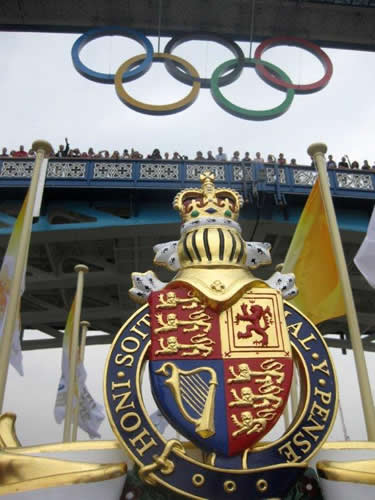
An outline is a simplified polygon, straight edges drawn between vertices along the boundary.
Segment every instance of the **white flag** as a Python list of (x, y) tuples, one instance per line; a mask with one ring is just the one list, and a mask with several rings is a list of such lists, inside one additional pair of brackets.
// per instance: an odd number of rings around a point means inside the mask
[[(100, 426), (105, 417), (104, 412), (104, 408), (94, 400), (87, 388), (86, 383), (87, 374), (81, 361), (77, 366), (78, 395), (79, 399), (79, 418), (78, 423), (79, 427), (87, 433), (91, 439), (96, 438), (102, 437), (98, 432)], [(63, 361), (66, 369), (63, 369), (63, 373), (60, 379), (55, 406), (54, 413), (56, 422), (60, 424), (65, 419), (69, 374), (69, 365)], [(73, 408), (75, 408), (77, 403), (77, 391), (73, 400)]]
[(168, 422), (158, 408), (157, 410), (150, 415), (151, 420), (161, 434), (163, 435), (168, 425)]
[(375, 206), (374, 208), (370, 220), (368, 228), (367, 233), (363, 241), (359, 250), (354, 259), (355, 264), (365, 278), (372, 287), (375, 288)]
[[(77, 365), (77, 381), (75, 393), (73, 401), (73, 408), (75, 408), (79, 400), (79, 416), (78, 425), (88, 434), (90, 438), (100, 437), (98, 430), (105, 417), (103, 407), (93, 399), (87, 388), (86, 383), (87, 375), (82, 362), (79, 361)], [(56, 422), (61, 423), (65, 417), (69, 379), (69, 369), (71, 349), (71, 345), (75, 304), (74, 298), (66, 323), (63, 341), (62, 364), (62, 373), (58, 387), (54, 413)]]

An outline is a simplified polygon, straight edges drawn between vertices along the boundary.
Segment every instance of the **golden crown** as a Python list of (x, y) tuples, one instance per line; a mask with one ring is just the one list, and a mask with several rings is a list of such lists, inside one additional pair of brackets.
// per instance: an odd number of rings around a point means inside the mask
[(243, 198), (239, 193), (229, 188), (216, 189), (214, 184), (215, 176), (212, 172), (206, 172), (200, 175), (200, 179), (202, 186), (201, 188), (189, 188), (181, 191), (174, 197), (173, 208), (179, 211), (183, 222), (189, 222), (200, 218), (211, 217), (229, 219), (233, 221), (238, 219), (240, 209), (243, 204)]

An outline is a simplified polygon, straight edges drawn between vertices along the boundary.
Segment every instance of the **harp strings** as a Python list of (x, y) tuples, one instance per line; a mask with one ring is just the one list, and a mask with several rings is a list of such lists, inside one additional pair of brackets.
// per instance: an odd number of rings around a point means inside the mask
[(202, 416), (205, 406), (208, 394), (209, 388), (208, 384), (197, 374), (189, 375), (189, 376), (180, 374), (180, 378), (181, 396), (184, 401), (197, 416)]

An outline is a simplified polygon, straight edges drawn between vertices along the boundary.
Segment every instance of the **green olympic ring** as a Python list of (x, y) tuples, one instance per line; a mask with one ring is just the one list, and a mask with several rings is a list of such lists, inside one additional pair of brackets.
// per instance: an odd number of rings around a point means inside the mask
[[(295, 93), (294, 89), (290, 88), (286, 89), (286, 96), (283, 102), (276, 107), (260, 111), (248, 109), (236, 105), (223, 96), (219, 87), (219, 78), (225, 73), (238, 64), (237, 59), (233, 59), (223, 63), (216, 68), (211, 78), (211, 93), (216, 103), (223, 109), (236, 117), (256, 121), (273, 119), (280, 116), (288, 110), (293, 100)], [(288, 84), (292, 85), (292, 82), (285, 72), (276, 66), (260, 59), (250, 58), (244, 58), (244, 67), (253, 67), (261, 65), (264, 66), (281, 79)]]

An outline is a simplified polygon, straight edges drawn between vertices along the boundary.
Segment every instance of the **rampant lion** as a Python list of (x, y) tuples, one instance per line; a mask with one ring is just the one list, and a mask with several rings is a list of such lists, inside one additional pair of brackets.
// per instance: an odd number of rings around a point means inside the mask
[[(241, 306), (242, 314), (237, 313), (235, 320), (235, 323), (238, 325), (240, 321), (245, 321), (250, 323), (246, 327), (246, 332), (238, 332), (238, 338), (248, 338), (253, 336), (253, 331), (262, 337), (262, 340), (253, 342), (255, 344), (263, 346), (268, 346), (268, 335), (266, 331), (269, 327), (271, 323), (272, 314), (268, 305), (264, 310), (262, 306), (255, 304), (251, 306), (250, 310), (252, 314), (249, 313), (247, 309), (247, 304), (242, 304)], [(260, 324), (260, 322), (263, 318), (264, 325), (263, 328)]]

